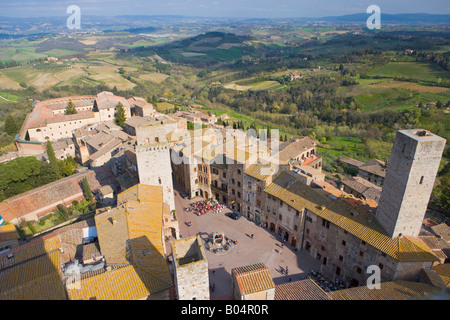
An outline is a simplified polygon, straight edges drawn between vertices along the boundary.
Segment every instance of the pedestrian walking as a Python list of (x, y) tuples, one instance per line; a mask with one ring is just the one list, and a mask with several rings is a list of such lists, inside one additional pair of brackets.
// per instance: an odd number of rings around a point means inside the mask
[(286, 275), (290, 274), (289, 273), (288, 266), (286, 266), (285, 271)]
[(254, 234), (251, 234), (251, 238), (253, 239), (254, 238)]

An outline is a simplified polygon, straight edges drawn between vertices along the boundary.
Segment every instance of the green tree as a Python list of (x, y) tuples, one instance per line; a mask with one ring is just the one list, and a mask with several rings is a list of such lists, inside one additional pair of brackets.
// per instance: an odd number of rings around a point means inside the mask
[(73, 102), (71, 101), (73, 100), (69, 100), (69, 101), (66, 108), (65, 113), (69, 115), (72, 114), (77, 114), (77, 111)]
[(47, 154), (52, 170), (55, 174), (57, 179), (59, 179), (62, 177), (60, 169), (60, 166), (58, 162), (58, 159), (56, 158), (54, 150), (50, 141), (47, 141), (46, 150), (47, 150)]
[(4, 128), (5, 133), (6, 133), (11, 136), (13, 136), (19, 131), (19, 127), (15, 118), (13, 115), (9, 114), (5, 119)]
[(116, 111), (114, 115), (114, 121), (118, 126), (123, 127), (125, 123), (126, 119), (126, 116), (125, 109), (122, 103), (120, 102), (119, 102), (116, 108)]
[(93, 196), (91, 188), (88, 181), (86, 177), (85, 176), (82, 180), (84, 198), (90, 202), (94, 199)]
[(12, 183), (21, 182), (25, 181), (31, 177), (39, 175), (41, 171), (41, 162), (34, 157), (19, 157), (6, 163), (0, 165), (0, 190), (5, 190), (9, 188)]
[(61, 167), (61, 173), (65, 176), (69, 176), (73, 174), (75, 166), (74, 167), (74, 163), (67, 158), (62, 161), (60, 161)]

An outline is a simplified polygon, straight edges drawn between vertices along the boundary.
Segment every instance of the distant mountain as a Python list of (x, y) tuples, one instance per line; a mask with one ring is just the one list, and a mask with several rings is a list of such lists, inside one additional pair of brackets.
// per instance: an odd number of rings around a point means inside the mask
[[(319, 22), (333, 24), (365, 24), (370, 15), (366, 13), (359, 13), (350, 15), (336, 16), (331, 16), (319, 18), (306, 18), (302, 17), (294, 18), (277, 19), (251, 18), (221, 18), (193, 17), (173, 15), (146, 16), (144, 15), (121, 15), (113, 17), (105, 16), (95, 16), (83, 15), (82, 20), (82, 32), (107, 31), (125, 31), (133, 33), (149, 33), (154, 32), (164, 26), (179, 26), (183, 25), (188, 26), (193, 25), (197, 26), (201, 25), (205, 26), (205, 31), (211, 26), (220, 26), (269, 25), (280, 20), (285, 21), (300, 21), (310, 23)], [(59, 16), (57, 17), (33, 17), (27, 18), (5, 17), (0, 17), (0, 37), (4, 38), (8, 35), (30, 35), (60, 33), (71, 33), (72, 31), (68, 29), (66, 23), (68, 16)], [(406, 25), (450, 25), (450, 15), (446, 14), (426, 14), (422, 13), (412, 14), (389, 14), (381, 13), (381, 23), (387, 24)]]
[[(386, 14), (381, 12), (381, 23), (390, 24), (420, 25), (427, 24), (441, 24), (450, 25), (450, 15), (446, 14), (428, 14), (424, 13), (406, 14)], [(354, 14), (339, 16), (332, 16), (320, 18), (317, 18), (317, 20), (330, 22), (341, 23), (360, 23), (365, 24), (370, 15), (366, 13), (358, 13)]]

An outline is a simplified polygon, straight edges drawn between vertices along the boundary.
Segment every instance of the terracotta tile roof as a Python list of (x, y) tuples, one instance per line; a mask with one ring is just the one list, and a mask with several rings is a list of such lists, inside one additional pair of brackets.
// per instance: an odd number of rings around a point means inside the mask
[(268, 268), (262, 263), (258, 263), (252, 265), (240, 267), (232, 269), (232, 276), (235, 277), (241, 294), (244, 295), (271, 289), (276, 287), (270, 275)]
[(306, 208), (309, 211), (327, 220), (345, 230), (379, 250), (400, 261), (437, 261), (438, 259), (420, 238), (414, 238), (405, 236), (401, 238), (390, 238), (376, 220), (371, 209), (367, 206), (353, 206), (344, 199), (338, 199), (334, 200), (321, 194), (300, 181), (290, 171), (283, 171), (265, 190), (265, 192), (283, 201), (290, 206), (297, 210), (301, 211)]
[[(103, 208), (98, 210), (95, 218), (101, 253), (104, 257), (107, 264), (114, 264), (131, 265), (125, 270), (109, 272), (90, 278), (82, 280), (83, 292), (73, 292), (68, 295), (77, 299), (95, 296), (99, 299), (136, 299), (154, 292), (169, 288), (173, 285), (165, 257), (162, 237), (163, 197), (162, 187), (139, 184), (118, 195), (118, 206), (114, 208)], [(136, 292), (125, 293), (133, 289), (127, 287), (127, 279), (138, 282)], [(125, 292), (122, 293), (116, 292), (118, 287)]]
[[(1, 255), (0, 256), (0, 270), (14, 265), (19, 264), (25, 261), (45, 254), (53, 251), (57, 249), (61, 248), (61, 244), (59, 236), (52, 236), (48, 238), (44, 237), (40, 237), (35, 239), (28, 243), (15, 248)], [(8, 258), (8, 254), (13, 254), (13, 258)]]
[(364, 165), (364, 162), (359, 161), (355, 159), (346, 157), (340, 157), (339, 160), (341, 162), (358, 167)]
[(85, 176), (87, 178), (91, 188), (94, 192), (100, 185), (93, 171), (82, 172), (59, 180), (34, 189), (7, 199), (0, 203), (0, 214), (6, 221), (10, 221), (14, 219), (33, 212), (41, 210), (42, 208), (51, 207), (43, 213), (48, 213), (60, 203), (66, 199), (74, 196), (78, 194), (82, 196), (83, 192), (81, 181)]
[[(116, 208), (106, 208), (97, 210), (97, 213), (95, 217), (95, 221), (100, 248), (102, 254), (106, 260), (107, 263), (120, 264), (128, 264), (129, 262), (126, 257), (126, 243), (128, 239), (128, 231), (125, 213)], [(113, 219), (115, 219), (115, 224), (113, 223)]]
[(90, 95), (86, 95), (84, 96), (72, 96), (60, 98), (56, 98), (38, 102), (35, 104), (35, 108), (40, 107), (45, 107), (49, 108), (53, 110), (64, 109), (66, 108), (69, 101), (70, 100), (74, 103), (75, 107), (90, 106), (88, 105), (92, 106), (95, 98), (95, 96)]
[(0, 300), (66, 300), (67, 298), (60, 277), (60, 254), (59, 249), (51, 252), (2, 271), (0, 271)]
[(380, 198), (381, 194), (381, 188), (363, 178), (359, 177), (351, 177), (341, 180), (342, 184), (353, 190), (358, 193), (361, 194), (362, 198), (369, 200), (374, 200), (372, 201), (378, 202)]
[(128, 266), (100, 274), (89, 278), (84, 279), (79, 282), (80, 289), (67, 289), (67, 294), (70, 300), (89, 300), (93, 299), (102, 300), (132, 300), (142, 298), (157, 292), (168, 288), (167, 283), (159, 278), (149, 273), (144, 271), (140, 267)]
[(32, 112), (28, 114), (26, 120), (25, 120), (21, 130), (21, 137), (25, 131), (30, 128), (36, 128), (45, 126), (49, 123), (52, 123), (93, 117), (93, 113), (90, 111), (81, 111), (74, 115), (57, 114), (53, 114), (53, 110), (65, 109), (70, 99), (77, 107), (92, 106), (95, 96), (72, 96), (70, 97), (58, 98), (37, 102), (34, 107)]
[(95, 101), (98, 109), (102, 109), (111, 108), (115, 108), (120, 101), (125, 108), (129, 108), (129, 102), (123, 97), (117, 96), (115, 95), (111, 92), (104, 91), (96, 95)]
[(20, 238), (20, 237), (14, 224), (8, 224), (0, 226), (0, 243), (6, 241), (16, 240)]
[(445, 241), (450, 244), (450, 228), (447, 224), (443, 223), (433, 226), (431, 228), (434, 233), (439, 236)]
[(433, 270), (429, 269), (423, 269), (422, 272), (421, 277), (421, 281), (424, 282), (428, 283), (435, 287), (442, 288), (447, 288), (447, 286), (443, 280), (438, 274), (438, 273)]
[(311, 279), (299, 280), (301, 281), (289, 282), (275, 286), (275, 296), (274, 300), (331, 300), (331, 299), (324, 290)]
[(314, 148), (314, 142), (308, 137), (302, 137), (288, 143), (285, 147), (283, 143), (284, 148), (279, 151), (279, 158), (280, 164), (284, 164), (288, 163), (291, 159), (292, 158), (296, 158), (301, 153)]
[(432, 270), (436, 272), (443, 281), (447, 287), (450, 287), (450, 263), (447, 263), (443, 264), (437, 265), (433, 267), (432, 266)]
[(435, 288), (429, 284), (406, 281), (394, 281), (390, 282), (383, 282), (380, 289), (370, 289), (366, 286), (363, 286), (340, 290), (329, 292), (328, 295), (334, 300), (404, 300), (418, 296), (434, 290)]
[(376, 175), (384, 177), (386, 174), (386, 163), (380, 160), (374, 159), (367, 162), (363, 165), (359, 167), (359, 170), (365, 171)]
[(99, 251), (99, 246), (97, 242), (93, 242), (95, 243), (91, 243), (83, 245), (82, 247), (83, 261), (88, 260), (101, 256), (100, 249)]
[(250, 176), (259, 180), (264, 181), (268, 179), (271, 176), (277, 173), (278, 173), (278, 166), (273, 164), (274, 163), (257, 163), (248, 167), (244, 174), (246, 174)]

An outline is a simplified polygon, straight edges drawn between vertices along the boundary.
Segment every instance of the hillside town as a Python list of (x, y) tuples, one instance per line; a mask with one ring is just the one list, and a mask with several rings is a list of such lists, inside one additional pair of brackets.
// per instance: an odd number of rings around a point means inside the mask
[[(32, 157), (45, 162), (52, 161), (46, 145), (51, 144), (57, 159), (74, 158), (77, 164), (74, 174), (6, 199), (0, 203), (0, 300), (383, 300), (423, 299), (446, 294), (450, 284), (450, 228), (447, 221), (437, 222), (425, 216), (446, 140), (431, 132), (420, 128), (397, 131), (389, 162), (374, 159), (364, 162), (343, 156), (338, 160), (356, 173), (336, 183), (329, 181), (316, 142), (308, 136), (298, 136), (282, 142), (274, 129), (270, 138), (263, 131), (234, 129), (223, 125), (226, 114), (219, 117), (194, 110), (162, 114), (143, 97), (126, 98), (105, 91), (92, 96), (70, 96), (35, 102), (14, 142), (18, 151), (2, 157), (0, 162), (5, 163), (19, 157)], [(24, 237), (18, 230), (23, 226), (43, 221), (56, 211), (63, 212), (91, 197), (91, 210), (46, 230)], [(124, 109), (125, 121), (118, 124), (115, 120), (119, 107)], [(68, 106), (73, 106), (75, 112), (67, 112)]]

